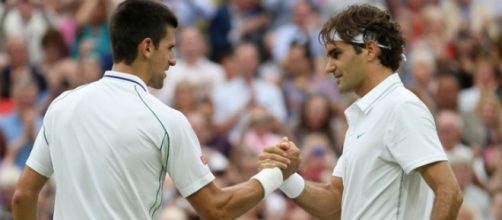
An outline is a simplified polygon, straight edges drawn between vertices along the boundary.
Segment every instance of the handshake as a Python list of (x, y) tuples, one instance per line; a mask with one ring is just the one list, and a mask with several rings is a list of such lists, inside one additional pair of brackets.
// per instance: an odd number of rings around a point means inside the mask
[(263, 152), (259, 156), (259, 167), (261, 171), (253, 177), (251, 177), (259, 181), (264, 189), (265, 197), (272, 192), (279, 188), (290, 198), (296, 198), (301, 194), (304, 188), (305, 184), (303, 179), (300, 175), (295, 173), (298, 169), (301, 162), (300, 151), (297, 146), (286, 137), (284, 137), (282, 141), (277, 145), (265, 148)]

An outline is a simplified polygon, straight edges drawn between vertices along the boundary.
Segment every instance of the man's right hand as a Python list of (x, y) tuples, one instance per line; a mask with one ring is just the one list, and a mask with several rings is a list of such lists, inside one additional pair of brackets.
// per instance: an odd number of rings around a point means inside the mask
[(259, 155), (259, 165), (260, 169), (277, 167), (281, 168), (283, 174), (283, 178), (286, 179), (291, 175), (297, 171), (301, 162), (300, 151), (294, 143), (290, 141), (285, 137), (280, 143), (274, 146), (269, 147), (265, 148), (263, 152)]

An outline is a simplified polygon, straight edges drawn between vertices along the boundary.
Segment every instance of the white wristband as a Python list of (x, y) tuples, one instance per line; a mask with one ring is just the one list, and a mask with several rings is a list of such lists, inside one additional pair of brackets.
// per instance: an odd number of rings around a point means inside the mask
[(284, 192), (288, 197), (293, 199), (299, 196), (303, 191), (305, 187), (305, 181), (299, 174), (295, 173), (288, 177), (284, 182), (280, 188), (282, 192)]
[(276, 168), (267, 168), (262, 170), (251, 178), (259, 181), (262, 186), (264, 190), (264, 197), (265, 197), (274, 191), (282, 185), (283, 181), (283, 177), (282, 172), (279, 168), (275, 167)]

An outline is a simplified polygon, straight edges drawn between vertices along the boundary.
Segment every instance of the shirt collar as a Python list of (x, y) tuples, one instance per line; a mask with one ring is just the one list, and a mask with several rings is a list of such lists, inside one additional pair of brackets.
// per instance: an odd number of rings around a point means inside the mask
[(106, 71), (104, 74), (103, 78), (107, 78), (116, 80), (120, 80), (130, 82), (136, 84), (141, 87), (144, 91), (147, 91), (147, 87), (143, 80), (141, 79), (137, 76), (136, 75), (119, 72), (113, 71)]
[(403, 86), (398, 74), (394, 73), (389, 76), (372, 89), (365, 95), (355, 102), (354, 105), (358, 107), (365, 114), (367, 114), (371, 109), (376, 101), (387, 94), (389, 91), (397, 86)]

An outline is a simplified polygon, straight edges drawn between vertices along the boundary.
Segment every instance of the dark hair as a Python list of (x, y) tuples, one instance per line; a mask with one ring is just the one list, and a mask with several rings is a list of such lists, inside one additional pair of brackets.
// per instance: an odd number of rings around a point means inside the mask
[[(326, 96), (321, 94), (309, 93), (301, 107), (298, 124), (293, 128), (293, 134), (301, 140), (303, 140), (307, 134), (312, 133), (318, 132), (325, 135), (327, 137), (335, 151), (337, 153), (336, 144), (336, 138), (334, 135), (335, 133), (331, 123), (331, 119), (335, 116), (333, 111), (331, 107), (331, 103), (330, 99)], [(325, 120), (323, 120), (318, 130), (311, 130), (308, 124), (308, 112), (307, 112), (309, 105), (316, 99), (322, 99), (326, 104), (324, 111), (327, 113)]]
[(44, 34), (42, 37), (41, 42), (42, 47), (47, 47), (51, 45), (53, 45), (60, 49), (62, 56), (66, 56), (68, 53), (68, 49), (64, 39), (64, 37), (61, 32), (56, 29), (52, 28), (49, 28)]
[(353, 45), (356, 52), (360, 53), (361, 49), (361, 44), (351, 42), (354, 37), (363, 33), (364, 43), (373, 40), (383, 45), (391, 47), (389, 49), (381, 48), (381, 52), (378, 57), (382, 65), (390, 68), (394, 71), (398, 70), (402, 58), (405, 42), (398, 24), (392, 20), (389, 12), (381, 10), (374, 6), (367, 4), (363, 4), (361, 5), (351, 5), (345, 10), (336, 15), (323, 25), (321, 32), (320, 30), (319, 39), (324, 43), (333, 42), (332, 35), (332, 31), (336, 30), (336, 31), (343, 41), (347, 42)]
[(166, 6), (161, 3), (150, 0), (127, 0), (118, 5), (111, 18), (110, 25), (110, 32), (113, 54), (113, 63), (124, 62), (127, 64), (131, 64), (137, 56), (137, 47), (141, 41), (147, 38), (151, 38), (155, 47), (157, 47), (161, 39), (166, 36), (166, 25), (176, 28), (179, 25), (177, 19), (174, 13)]
[(302, 49), (304, 58), (308, 60), (309, 61), (310, 69), (312, 72), (315, 70), (315, 63), (308, 41), (304, 43), (302, 43), (298, 41), (294, 40), (296, 41), (291, 42), (290, 47), (290, 49), (296, 48), (297, 47)]

